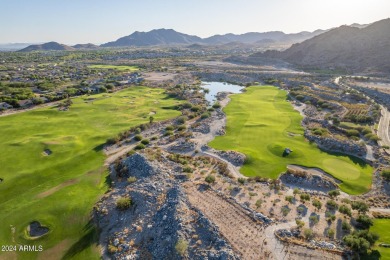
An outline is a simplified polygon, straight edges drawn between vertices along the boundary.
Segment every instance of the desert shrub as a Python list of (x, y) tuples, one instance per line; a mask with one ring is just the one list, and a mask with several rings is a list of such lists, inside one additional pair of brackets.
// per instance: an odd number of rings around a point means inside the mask
[(127, 180), (129, 183), (133, 183), (137, 181), (137, 178), (133, 176), (132, 176), (128, 178), (127, 179)]
[(305, 207), (301, 206), (297, 207), (297, 211), (300, 215), (301, 214), (305, 211)]
[(147, 139), (143, 139), (141, 142), (142, 144), (147, 145), (151, 142)]
[(141, 132), (141, 127), (140, 129), (139, 127), (135, 129), (135, 134), (140, 134)]
[(335, 230), (330, 228), (328, 230), (327, 228), (326, 234), (329, 238), (333, 238), (335, 234)]
[(351, 225), (345, 220), (343, 220), (342, 223), (342, 230), (349, 232), (351, 229)]
[(184, 124), (185, 123), (187, 118), (184, 116), (180, 116), (179, 118), (178, 116), (177, 122), (180, 124)]
[(215, 109), (221, 108), (221, 106), (219, 102), (215, 102), (217, 103), (214, 103), (212, 107)]
[(325, 217), (328, 222), (332, 222), (336, 220), (336, 216), (332, 213), (328, 211), (325, 212)]
[(257, 208), (261, 207), (261, 206), (263, 202), (261, 199), (258, 199), (255, 204), (255, 205)]
[(281, 208), (281, 213), (282, 211), (283, 216), (287, 216), (290, 211), (292, 210), (286, 206), (285, 206)]
[(354, 129), (348, 129), (350, 130), (346, 130), (346, 134), (349, 136), (359, 136), (359, 131)]
[(206, 176), (205, 181), (210, 184), (214, 183), (215, 181), (215, 176), (211, 175), (207, 175), (209, 176)]
[(164, 134), (164, 136), (168, 136), (173, 135), (173, 131), (168, 130), (168, 132), (167, 130)]
[(326, 204), (326, 207), (332, 210), (336, 210), (338, 209), (338, 205), (336, 201), (332, 200), (328, 200)]
[(340, 200), (342, 201), (340, 202), (347, 204), (351, 204), (351, 202), (348, 198), (344, 198)]
[(184, 125), (179, 125), (178, 128), (179, 132), (180, 131), (186, 130), (186, 126)]
[(250, 192), (247, 194), (251, 197), (257, 196), (258, 194), (254, 192)]
[(139, 144), (135, 146), (134, 149), (136, 150), (140, 150), (145, 149), (145, 145), (143, 144)]
[(287, 201), (290, 203), (293, 203), (294, 199), (294, 197), (292, 196), (286, 196), (285, 199)]
[(245, 184), (246, 180), (247, 179), (241, 177), (236, 180), (241, 184)]
[(130, 197), (122, 197), (116, 200), (116, 208), (119, 210), (125, 210), (129, 208), (132, 204), (133, 203)]
[(312, 205), (319, 210), (320, 208), (321, 210), (322, 205), (321, 201), (320, 201), (316, 199), (315, 198), (312, 202)]
[(182, 103), (182, 107), (186, 109), (190, 109), (192, 106), (192, 104), (188, 102), (187, 102), (183, 104)]
[(294, 195), (299, 194), (300, 194), (300, 190), (298, 188), (294, 188), (293, 193)]
[(343, 240), (345, 244), (349, 247), (355, 252), (357, 253), (366, 255), (368, 250), (372, 247), (379, 238), (377, 234), (370, 232), (367, 230), (364, 230), (360, 231), (355, 231), (351, 234), (344, 237)]
[(310, 201), (310, 195), (306, 193), (302, 193), (301, 195), (300, 193), (300, 199), (302, 202), (309, 201)]
[(353, 201), (352, 203), (351, 201), (351, 206), (353, 210), (357, 210), (360, 213), (365, 213), (367, 212), (369, 208), (367, 204), (365, 202), (361, 201)]
[(301, 220), (297, 219), (296, 218), (296, 222), (298, 229), (302, 228), (305, 224), (305, 222)]
[(196, 112), (200, 111), (201, 109), (201, 107), (199, 106), (193, 106), (191, 109), (191, 111)]
[(313, 225), (317, 224), (319, 221), (319, 219), (317, 215), (311, 215), (309, 218), (309, 222)]
[(165, 130), (170, 131), (174, 130), (174, 126), (170, 125), (171, 126), (167, 126), (165, 129)]
[(340, 191), (336, 190), (332, 190), (328, 192), (328, 195), (332, 198), (334, 198), (340, 195)]
[(387, 181), (390, 181), (390, 169), (386, 169), (381, 172), (381, 176)]
[(314, 235), (312, 230), (310, 229), (305, 229), (304, 232), (304, 237), (307, 239), (305, 240), (309, 240), (312, 239)]
[(134, 138), (134, 140), (139, 141), (141, 141), (143, 139), (142, 135), (135, 135)]
[(359, 228), (368, 229), (373, 225), (373, 222), (371, 218), (366, 215), (359, 215), (356, 219), (357, 225)]
[(206, 112), (201, 115), (201, 119), (205, 119), (209, 117), (210, 117), (210, 113), (208, 112)]
[(350, 218), (352, 215), (351, 208), (348, 206), (344, 204), (339, 207), (339, 212), (343, 214), (348, 215)]
[(117, 143), (121, 140), (120, 139), (117, 135), (117, 137), (115, 137), (107, 139), (106, 143), (109, 145), (112, 145)]
[(194, 172), (192, 171), (194, 170), (190, 167), (184, 167), (183, 170), (183, 172), (190, 173)]
[(184, 256), (186, 254), (188, 247), (189, 243), (185, 240), (181, 239), (180, 238), (175, 246), (175, 248), (177, 252), (180, 256)]

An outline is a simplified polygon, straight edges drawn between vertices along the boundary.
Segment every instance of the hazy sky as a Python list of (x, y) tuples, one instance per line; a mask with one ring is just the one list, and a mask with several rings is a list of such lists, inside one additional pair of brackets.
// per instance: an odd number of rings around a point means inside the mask
[(390, 0), (236, 0), (91, 0), (0, 0), (0, 43), (19, 42), (38, 42), (57, 41), (63, 43), (103, 43), (130, 34), (135, 31), (147, 31), (160, 28), (171, 28), (184, 33), (206, 37), (214, 34), (256, 32), (260, 32), (278, 30), (286, 32), (312, 31), (318, 29), (326, 29), (346, 24), (359, 23), (364, 24), (390, 17)]

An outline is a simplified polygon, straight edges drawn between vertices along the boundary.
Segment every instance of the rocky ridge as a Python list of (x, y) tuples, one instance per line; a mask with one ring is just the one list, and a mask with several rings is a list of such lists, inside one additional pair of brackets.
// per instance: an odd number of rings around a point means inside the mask
[[(172, 162), (168, 162), (165, 158), (161, 158), (163, 165), (157, 161), (150, 162), (144, 155), (134, 154), (120, 162), (112, 171), (111, 175), (113, 182), (112, 188), (96, 206), (95, 218), (101, 231), (100, 242), (103, 248), (103, 259), (183, 259), (176, 247), (180, 243), (186, 245), (188, 257), (192, 259), (238, 259), (238, 257), (220, 234), (217, 226), (213, 224), (199, 211), (191, 206), (180, 185), (180, 179), (176, 177), (182, 172), (173, 170), (179, 166)], [(129, 209), (123, 210), (116, 209), (116, 201), (122, 197), (131, 197), (132, 203)], [(133, 178), (132, 182), (127, 181), (129, 177)]]

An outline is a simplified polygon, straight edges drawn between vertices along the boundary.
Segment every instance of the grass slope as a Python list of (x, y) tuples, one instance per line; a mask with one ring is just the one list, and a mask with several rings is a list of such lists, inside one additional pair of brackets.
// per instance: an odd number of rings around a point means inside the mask
[[(287, 165), (292, 164), (321, 168), (343, 182), (340, 186), (342, 190), (351, 194), (358, 194), (367, 191), (371, 184), (371, 174), (373, 169), (358, 159), (338, 154), (330, 154), (322, 151), (314, 144), (310, 144), (303, 136), (303, 129), (300, 124), (302, 118), (300, 114), (292, 108), (291, 104), (286, 99), (286, 92), (271, 86), (253, 86), (246, 89), (246, 93), (231, 95), (231, 101), (224, 110), (227, 115), (226, 135), (217, 137), (209, 144), (214, 148), (222, 150), (235, 150), (246, 154), (248, 159), (245, 165), (240, 169), (245, 176), (260, 176), (272, 178), (277, 178), (280, 173), (285, 171)], [(286, 157), (281, 156), (286, 146), (294, 151)]]
[(123, 71), (137, 71), (139, 70), (138, 67), (134, 66), (118, 65), (92, 65), (88, 67), (94, 69), (113, 69)]
[[(386, 244), (390, 244), (390, 231), (389, 233), (390, 227), (390, 219), (376, 219), (374, 220), (374, 224), (370, 229), (371, 232), (377, 233), (380, 237), (376, 244), (384, 243)], [(379, 251), (381, 255), (381, 259), (390, 259), (390, 248), (388, 248), (376, 246), (374, 249)]]
[[(22, 259), (47, 258), (45, 254), (52, 254), (57, 258), (64, 254), (81, 259), (90, 259), (91, 254), (98, 258), (99, 252), (90, 244), (95, 232), (88, 223), (91, 210), (98, 197), (106, 191), (107, 187), (105, 183), (107, 172), (103, 165), (105, 157), (101, 149), (107, 139), (126, 129), (149, 121), (149, 112), (156, 111), (154, 117), (156, 121), (178, 116), (180, 112), (168, 108), (179, 102), (167, 97), (161, 89), (153, 89), (142, 87), (134, 87), (115, 93), (81, 97), (75, 98), (69, 111), (61, 112), (56, 108), (45, 108), (0, 118), (0, 178), (5, 179), (0, 185), (0, 245), (20, 244), (43, 245), (44, 253), (19, 253)], [(25, 229), (31, 220), (37, 220), (51, 229), (50, 234), (35, 241), (25, 239)], [(43, 154), (44, 149), (49, 149), (53, 152), (49, 157)], [(16, 233), (12, 235), (10, 225), (16, 226)], [(9, 257), (0, 253), (0, 259)]]

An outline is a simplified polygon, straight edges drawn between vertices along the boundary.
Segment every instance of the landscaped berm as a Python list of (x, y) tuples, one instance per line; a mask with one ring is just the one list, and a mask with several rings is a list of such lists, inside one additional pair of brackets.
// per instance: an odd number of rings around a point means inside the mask
[[(59, 259), (62, 255), (70, 256), (74, 259), (98, 259), (101, 252), (92, 244), (95, 231), (88, 222), (94, 204), (107, 189), (105, 182), (107, 174), (103, 166), (105, 157), (102, 151), (102, 146), (108, 138), (116, 136), (118, 133), (140, 124), (149, 122), (149, 114), (153, 111), (155, 121), (176, 117), (181, 112), (170, 109), (179, 101), (169, 98), (162, 89), (152, 89), (144, 87), (133, 87), (119, 92), (80, 97), (72, 99), (73, 103), (68, 111), (61, 111), (56, 107), (44, 108), (4, 117), (0, 119), (0, 175), (3, 180), (0, 186), (0, 245), (43, 245), (43, 252), (16, 252), (10, 253), (0, 252), (0, 259), (15, 259), (17, 253), (20, 259)], [(38, 227), (39, 232), (32, 234), (26, 233), (27, 227), (32, 224)]]
[[(234, 150), (244, 153), (247, 157), (247, 161), (241, 169), (242, 173), (247, 176), (259, 176), (273, 178), (277, 178), (279, 174), (285, 171), (287, 165), (292, 164), (320, 168), (341, 181), (340, 189), (353, 195), (367, 192), (371, 184), (373, 168), (356, 158), (337, 154), (330, 154), (322, 151), (314, 144), (310, 144), (303, 136), (304, 131), (301, 125), (302, 116), (295, 110), (287, 100), (287, 93), (275, 87), (269, 86), (254, 86), (246, 88), (246, 93), (231, 95), (231, 101), (224, 110), (227, 115), (226, 135), (215, 138), (210, 144), (214, 149), (227, 150)], [(292, 149), (291, 153), (286, 156), (286, 148)]]

